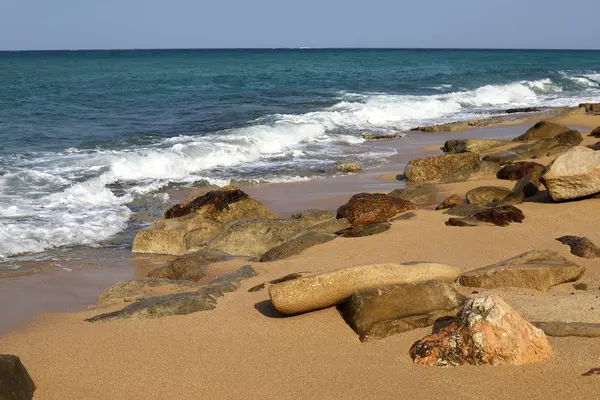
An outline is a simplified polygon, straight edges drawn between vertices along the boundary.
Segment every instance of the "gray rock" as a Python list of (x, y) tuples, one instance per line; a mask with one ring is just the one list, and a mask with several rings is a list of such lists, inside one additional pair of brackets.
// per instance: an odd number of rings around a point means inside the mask
[(284, 259), (299, 254), (309, 248), (321, 244), (328, 242), (336, 238), (336, 236), (330, 234), (315, 232), (310, 232), (293, 239), (267, 251), (260, 259), (261, 262), (266, 262)]
[(366, 225), (361, 225), (356, 227), (352, 227), (338, 232), (338, 235), (347, 238), (354, 238), (370, 236), (388, 231), (391, 227), (391, 222), (380, 222)]
[(138, 278), (131, 280), (118, 283), (110, 286), (102, 292), (97, 302), (100, 305), (108, 305), (124, 303), (132, 303), (149, 297), (153, 297), (153, 291), (158, 288), (171, 292), (180, 292), (193, 290), (199, 288), (197, 283), (187, 280), (177, 280), (154, 278)]
[(339, 219), (335, 219), (327, 221), (321, 223), (307, 228), (307, 232), (317, 232), (325, 234), (335, 234), (335, 233), (348, 228), (351, 226), (350, 222), (345, 218), (341, 218)]
[(503, 199), (511, 193), (511, 190), (507, 189), (503, 187), (487, 186), (483, 186), (471, 190), (466, 193), (466, 197), (469, 204), (480, 205), (501, 201)]
[(436, 207), (436, 210), (440, 210), (447, 209), (457, 206), (461, 206), (466, 204), (464, 200), (457, 194), (453, 194), (447, 198), (440, 204)]
[(585, 268), (571, 262), (550, 250), (535, 250), (489, 266), (466, 272), (459, 277), (459, 283), (464, 286), (488, 288), (511, 287), (528, 288), (546, 292), (553, 286), (566, 282), (576, 281), (584, 274)]
[(530, 171), (519, 180), (515, 185), (513, 189), (513, 193), (518, 194), (522, 194), (522, 198), (528, 198), (536, 195), (539, 191), (541, 184), (540, 180), (541, 172), (539, 171)]
[(553, 138), (559, 134), (570, 130), (568, 127), (554, 123), (545, 121), (542, 121), (537, 123), (526, 131), (524, 134), (514, 139), (514, 141), (529, 141), (548, 138)]
[(32, 400), (36, 388), (34, 383), (25, 367), (24, 367), (18, 356), (4, 354), (0, 354), (0, 400)]
[[(378, 326), (376, 336), (371, 330), (375, 325), (386, 321), (397, 320), (407, 317), (416, 316), (422, 316), (439, 311), (447, 312), (456, 308), (466, 299), (447, 283), (436, 281), (418, 283), (376, 287), (354, 293), (342, 308), (342, 313), (346, 321), (359, 335), (362, 341), (386, 337), (397, 332), (398, 324), (390, 324), (391, 331), (382, 330), (383, 324)], [(430, 318), (419, 318), (419, 320), (433, 323)], [(405, 325), (410, 326), (410, 321), (404, 321), (401, 326)]]
[(579, 257), (590, 259), (600, 257), (600, 248), (593, 243), (590, 239), (586, 237), (568, 236), (563, 236), (556, 239), (558, 241), (571, 247), (571, 253)]
[(227, 284), (232, 283), (236, 284), (250, 278), (254, 277), (258, 275), (256, 271), (249, 265), (247, 265), (239, 268), (235, 271), (231, 273), (222, 275), (216, 278), (210, 282), (211, 285), (222, 284)]
[(512, 142), (501, 140), (477, 139), (458, 139), (456, 140), (452, 140), (446, 141), (444, 147), (442, 147), (442, 151), (446, 153), (466, 153), (464, 152), (480, 153), (484, 152), (493, 148), (505, 145)]
[(430, 181), (439, 181), (445, 179), (458, 173), (464, 173), (469, 175), (480, 170), (481, 165), (481, 161), (477, 153), (462, 153), (460, 154), (447, 154), (439, 156), (434, 156), (423, 158), (417, 158), (410, 160), (405, 170), (405, 175), (408, 182), (418, 183)]
[(563, 322), (532, 322), (532, 324), (543, 331), (546, 335), (554, 337), (566, 337), (570, 336), (592, 338), (600, 338), (600, 323)]
[(209, 264), (227, 259), (230, 255), (218, 249), (205, 248), (195, 252), (178, 257), (165, 266), (150, 271), (148, 275), (149, 277), (166, 279), (198, 281), (206, 276), (207, 272), (207, 268)]
[(558, 155), (562, 154), (568, 151), (572, 148), (571, 146), (559, 145), (557, 146), (555, 146), (548, 150), (547, 155), (547, 156), (551, 156)]
[(578, 131), (574, 130), (568, 130), (568, 131), (560, 133), (554, 137), (558, 141), (560, 146), (572, 147), (580, 145), (583, 140), (582, 135)]
[(328, 211), (313, 209), (307, 210), (295, 213), (291, 217), (291, 219), (297, 221), (303, 226), (309, 227), (313, 226), (330, 221), (335, 220), (335, 216), (332, 212)]
[(437, 190), (435, 185), (429, 184), (425, 184), (415, 188), (411, 188), (399, 189), (393, 191), (388, 194), (388, 196), (409, 201), (420, 206), (424, 206), (431, 205), (436, 203)]

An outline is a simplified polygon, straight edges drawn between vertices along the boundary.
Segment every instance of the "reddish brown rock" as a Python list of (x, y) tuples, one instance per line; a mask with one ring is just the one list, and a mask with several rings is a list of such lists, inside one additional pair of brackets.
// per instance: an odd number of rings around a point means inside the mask
[(391, 197), (385, 194), (375, 193), (360, 193), (352, 197), (349, 202), (339, 208), (337, 212), (337, 219), (345, 218), (354, 226), (364, 225), (379, 222), (384, 222), (398, 214), (410, 210), (418, 209), (419, 207), (412, 202), (401, 199)]
[(438, 333), (426, 337), (416, 342), (410, 349), (410, 355), (415, 363), (433, 366), (457, 366), (465, 364), (478, 365), (486, 364), (497, 365), (505, 364), (514, 365), (521, 365), (546, 360), (552, 355), (552, 349), (544, 333), (523, 318), (503, 300), (494, 294), (474, 298), (467, 301), (454, 320)]

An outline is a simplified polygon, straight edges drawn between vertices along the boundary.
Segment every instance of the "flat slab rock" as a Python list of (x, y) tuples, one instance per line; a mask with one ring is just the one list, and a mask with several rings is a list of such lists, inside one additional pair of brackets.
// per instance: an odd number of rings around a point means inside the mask
[(437, 281), (429, 281), (420, 283), (383, 286), (369, 289), (354, 293), (341, 307), (341, 311), (344, 318), (360, 337), (361, 341), (379, 339), (411, 329), (431, 325), (438, 318), (448, 314), (459, 306), (465, 299), (448, 283)]
[(494, 207), (486, 207), (481, 211), (476, 212), (465, 218), (450, 218), (445, 224), (449, 226), (473, 226), (486, 225), (507, 226), (511, 223), (521, 223), (525, 217), (522, 211), (518, 208), (511, 205), (501, 205)]
[(184, 255), (177, 258), (170, 262), (165, 266), (153, 270), (148, 273), (148, 277), (165, 279), (180, 280), (188, 280), (196, 282), (205, 277), (207, 273), (207, 269), (209, 264), (227, 259), (230, 255), (220, 250), (207, 248), (199, 250), (196, 252)]
[(470, 190), (466, 193), (466, 197), (469, 204), (482, 205), (494, 202), (500, 201), (513, 192), (511, 190), (503, 187), (491, 186), (482, 186)]
[(600, 338), (600, 323), (591, 323), (569, 322), (532, 322), (533, 325), (544, 331), (546, 335), (554, 337), (565, 337), (572, 336), (577, 337)]
[(35, 385), (28, 372), (18, 357), (13, 355), (0, 354), (0, 400), (31, 400), (36, 389)]
[(145, 277), (143, 278), (137, 278), (132, 280), (120, 282), (110, 286), (102, 292), (98, 299), (97, 304), (105, 306), (114, 304), (131, 303), (139, 301), (149, 297), (155, 297), (157, 291), (176, 292), (187, 292), (199, 289), (199, 284), (188, 280), (176, 280), (156, 278)]
[(376, 287), (408, 283), (414, 283), (432, 280), (451, 282), (455, 280), (460, 273), (458, 268), (444, 264), (426, 263), (391, 264), (392, 263), (350, 267), (318, 275), (304, 277), (291, 281), (271, 286), (268, 291), (274, 307), (281, 313), (285, 315), (292, 315), (312, 311), (339, 304), (347, 300), (355, 292)]
[(227, 293), (237, 290), (240, 286), (240, 282), (246, 279), (257, 275), (256, 271), (250, 266), (245, 266), (230, 274), (227, 274), (217, 278), (207, 285), (201, 287), (199, 290), (149, 298), (138, 301), (120, 310), (113, 312), (101, 314), (85, 320), (91, 322), (107, 321), (121, 319), (139, 318), (143, 319), (158, 318), (166, 316), (179, 315), (184, 315), (200, 311), (204, 311), (216, 309), (217, 299)]
[(541, 291), (546, 291), (557, 284), (576, 281), (584, 274), (585, 268), (569, 261), (551, 250), (534, 250), (489, 266), (469, 271), (459, 277), (459, 283), (463, 286), (487, 288), (512, 287), (533, 289)]
[(311, 247), (334, 240), (337, 236), (334, 235), (316, 232), (310, 232), (293, 239), (267, 251), (260, 259), (261, 262), (267, 262), (285, 259), (301, 253)]

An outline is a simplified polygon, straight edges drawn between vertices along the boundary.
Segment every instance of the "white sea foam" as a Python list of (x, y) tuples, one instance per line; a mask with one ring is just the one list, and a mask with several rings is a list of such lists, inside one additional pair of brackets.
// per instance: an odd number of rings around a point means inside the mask
[[(371, 146), (361, 137), (362, 133), (397, 134), (412, 127), (479, 117), (482, 111), (496, 112), (500, 109), (522, 106), (561, 106), (600, 100), (600, 73), (580, 75), (564, 74), (563, 81), (547, 79), (515, 82), (501, 85), (486, 85), (473, 90), (463, 90), (427, 96), (404, 95), (380, 93), (341, 93), (338, 103), (328, 108), (299, 115), (282, 114), (263, 117), (243, 127), (202, 136), (180, 135), (145, 146), (115, 150), (90, 150), (71, 148), (62, 152), (37, 154), (33, 157), (7, 160), (7, 173), (0, 177), (0, 257), (76, 244), (94, 245), (124, 229), (131, 214), (127, 204), (137, 196), (157, 191), (167, 184), (201, 182), (222, 186), (232, 181), (279, 182), (309, 179), (311, 168), (329, 166), (338, 160), (357, 159), (366, 164), (392, 154), (394, 150)], [(567, 93), (564, 84), (571, 82), (583, 88), (579, 92)], [(113, 192), (108, 186), (118, 184), (121, 189)], [(443, 89), (452, 88), (448, 83)]]

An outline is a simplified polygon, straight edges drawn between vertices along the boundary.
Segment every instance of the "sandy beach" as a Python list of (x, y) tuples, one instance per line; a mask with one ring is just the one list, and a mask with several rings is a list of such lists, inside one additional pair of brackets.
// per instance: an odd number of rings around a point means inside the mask
[[(526, 220), (506, 226), (446, 227), (448, 216), (429, 207), (411, 212), (407, 218), (393, 221), (391, 229), (377, 235), (358, 238), (338, 238), (281, 261), (262, 263), (242, 258), (212, 265), (211, 277), (249, 264), (260, 274), (243, 282), (241, 288), (220, 298), (215, 310), (155, 319), (135, 319), (90, 323), (84, 319), (122, 307), (115, 306), (83, 311), (107, 285), (140, 276), (174, 257), (136, 256), (117, 265), (66, 272), (51, 271), (0, 281), (0, 304), (14, 304), (2, 307), (0, 318), (18, 315), (10, 321), (10, 331), (0, 335), (0, 353), (18, 354), (36, 384), (35, 399), (376, 399), (394, 398), (417, 399), (449, 398), (464, 399), (597, 399), (600, 392), (600, 376), (582, 377), (583, 372), (600, 367), (600, 338), (549, 337), (554, 354), (549, 360), (522, 366), (466, 366), (443, 368), (414, 365), (408, 352), (412, 344), (432, 332), (430, 326), (362, 344), (335, 307), (285, 318), (274, 309), (267, 290), (249, 293), (249, 287), (296, 272), (315, 274), (349, 267), (380, 263), (435, 262), (456, 266), (463, 272), (483, 267), (532, 250), (550, 249), (587, 270), (578, 283), (585, 283), (588, 290), (576, 290), (571, 282), (552, 287), (548, 292), (514, 288), (488, 289), (457, 287), (463, 295), (497, 293), (527, 320), (600, 323), (600, 261), (575, 257), (568, 247), (554, 239), (566, 235), (584, 236), (600, 244), (598, 198), (552, 204), (544, 191), (518, 205)], [(398, 154), (382, 167), (357, 174), (290, 184), (274, 184), (242, 188), (251, 196), (282, 217), (309, 207), (333, 211), (358, 192), (386, 192), (406, 186), (396, 179), (411, 158), (440, 154), (439, 148), (446, 140), (462, 138), (515, 138), (535, 122), (530, 120), (516, 125), (512, 123), (451, 133), (412, 133), (397, 141)], [(454, 192), (463, 197), (468, 190), (482, 186), (501, 186), (512, 189), (514, 182), (491, 178), (436, 184), (438, 203)], [(579, 130), (585, 138), (582, 146), (598, 142), (587, 134), (600, 125), (600, 115), (576, 114), (552, 118), (554, 122)], [(555, 157), (545, 157), (534, 161), (547, 165)], [(44, 310), (24, 326), (14, 328)], [(40, 287), (47, 290), (45, 297), (39, 293)]]

